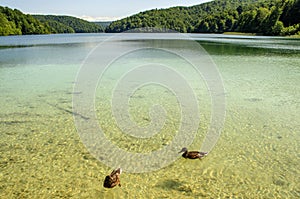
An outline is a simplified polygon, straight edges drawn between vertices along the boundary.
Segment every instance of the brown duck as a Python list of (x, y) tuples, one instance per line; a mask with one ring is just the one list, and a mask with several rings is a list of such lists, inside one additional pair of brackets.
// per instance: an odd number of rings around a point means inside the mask
[(106, 188), (112, 188), (116, 186), (117, 185), (119, 185), (121, 188), (120, 179), (120, 174), (122, 173), (122, 169), (120, 168), (117, 169), (112, 171), (112, 173), (110, 175), (106, 176), (104, 181), (103, 186)]
[(201, 159), (209, 153), (205, 152), (193, 151), (188, 151), (188, 150), (185, 146), (184, 149), (183, 147), (179, 153), (182, 153), (183, 151), (182, 157), (190, 159)]

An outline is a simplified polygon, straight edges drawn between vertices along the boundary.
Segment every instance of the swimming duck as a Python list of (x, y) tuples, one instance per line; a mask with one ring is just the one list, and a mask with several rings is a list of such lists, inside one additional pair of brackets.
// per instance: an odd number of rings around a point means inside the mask
[(182, 157), (190, 159), (199, 159), (197, 158), (201, 159), (208, 154), (207, 152), (191, 151), (187, 151), (189, 150), (186, 147), (182, 148), (180, 152), (179, 153), (185, 152), (182, 155)]
[(119, 185), (121, 188), (120, 179), (120, 174), (122, 173), (122, 169), (120, 168), (113, 170), (111, 174), (105, 177), (105, 179), (103, 185), (106, 188), (112, 188), (116, 186), (117, 185)]

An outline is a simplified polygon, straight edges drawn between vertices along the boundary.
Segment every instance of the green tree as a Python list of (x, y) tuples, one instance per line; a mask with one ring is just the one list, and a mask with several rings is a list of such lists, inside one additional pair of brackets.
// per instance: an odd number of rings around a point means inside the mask
[(278, 20), (272, 28), (272, 34), (275, 35), (282, 35), (284, 28), (283, 22), (279, 21)]
[(0, 35), (6, 36), (9, 35), (15, 34), (15, 28), (11, 27), (15, 24), (10, 23), (7, 19), (5, 15), (2, 13), (0, 13), (0, 25), (1, 23), (0, 30)]

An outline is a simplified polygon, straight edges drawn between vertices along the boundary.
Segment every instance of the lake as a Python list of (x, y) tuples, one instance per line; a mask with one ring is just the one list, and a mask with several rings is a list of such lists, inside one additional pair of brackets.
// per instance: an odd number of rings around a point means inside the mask
[[(209, 34), (135, 34), (131, 35), (97, 34), (60, 34), (0, 37), (0, 134), (0, 198), (300, 198), (300, 155), (299, 151), (300, 135), (300, 39), (279, 37), (221, 35)], [(103, 188), (104, 177), (117, 167), (122, 167), (121, 186), (110, 189)], [(210, 153), (201, 160), (184, 159), (178, 152), (184, 147)]]

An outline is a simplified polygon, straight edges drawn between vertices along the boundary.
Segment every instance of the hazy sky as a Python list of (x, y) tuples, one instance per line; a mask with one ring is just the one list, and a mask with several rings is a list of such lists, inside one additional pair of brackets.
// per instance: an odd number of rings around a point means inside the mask
[(79, 1), (71, 0), (0, 0), (0, 6), (6, 6), (11, 8), (15, 8), (25, 13), (32, 14), (46, 14), (69, 15), (84, 18), (88, 20), (112, 20), (117, 19), (134, 14), (138, 13), (138, 12), (156, 8), (166, 8), (174, 6), (188, 6), (195, 5), (210, 1), (211, 0), (77, 0)]

